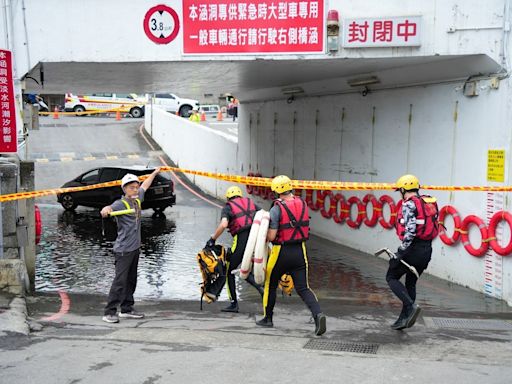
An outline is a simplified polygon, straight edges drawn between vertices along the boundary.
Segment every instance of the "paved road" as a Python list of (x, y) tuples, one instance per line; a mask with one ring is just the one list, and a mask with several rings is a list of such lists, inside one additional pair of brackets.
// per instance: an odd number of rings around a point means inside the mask
[[(52, 197), (41, 200), (48, 230), (38, 257), (39, 292), (26, 300), (34, 331), (28, 336), (0, 333), (0, 382), (50, 383), (92, 383), (113, 381), (127, 383), (193, 383), (211, 380), (233, 383), (257, 383), (275, 381), (286, 383), (306, 382), (335, 383), (344, 382), (375, 383), (414, 382), (509, 383), (512, 372), (512, 310), (505, 303), (430, 276), (422, 277), (418, 289), (418, 301), (425, 311), (416, 326), (403, 332), (392, 331), (389, 326), (399, 311), (398, 302), (389, 291), (384, 276), (387, 265), (385, 261), (316, 237), (309, 242), (311, 286), (315, 291), (328, 318), (328, 332), (321, 338), (314, 338), (308, 312), (297, 296), (278, 298), (273, 329), (259, 329), (254, 323), (261, 314), (261, 305), (256, 294), (243, 283), (238, 284), (241, 300), (239, 314), (224, 314), (219, 311), (225, 299), (199, 310), (198, 280), (194, 257), (218, 220), (219, 209), (178, 185), (178, 205), (170, 209), (164, 222), (153, 222), (149, 213), (143, 219), (147, 225), (136, 306), (148, 315), (144, 320), (111, 325), (101, 322), (101, 314), (113, 270), (108, 241), (102, 238), (96, 210), (82, 209), (68, 218)], [(38, 188), (54, 187), (86, 169), (105, 164), (133, 164), (147, 161), (156, 166), (161, 153), (141, 138), (136, 120), (123, 120), (120, 124), (96, 119), (63, 121), (61, 126), (44, 127), (31, 136), (30, 151), (34, 154), (47, 154), (49, 161), (36, 163), (36, 184)]]

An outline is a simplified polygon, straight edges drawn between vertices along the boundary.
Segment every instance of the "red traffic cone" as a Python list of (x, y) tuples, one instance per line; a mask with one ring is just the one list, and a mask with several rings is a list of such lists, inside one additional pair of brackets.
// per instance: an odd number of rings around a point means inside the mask
[(203, 111), (201, 115), (200, 121), (206, 121), (206, 113)]
[(57, 106), (55, 106), (53, 115), (53, 119), (59, 119), (59, 111)]
[(119, 108), (116, 112), (116, 116), (115, 120), (118, 121), (122, 120), (121, 119), (121, 114)]
[(219, 111), (217, 115), (217, 121), (223, 121), (223, 116), (221, 111)]

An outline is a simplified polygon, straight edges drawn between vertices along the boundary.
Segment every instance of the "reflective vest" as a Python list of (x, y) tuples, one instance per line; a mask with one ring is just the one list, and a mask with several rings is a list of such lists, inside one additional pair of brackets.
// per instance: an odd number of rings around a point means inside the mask
[[(439, 231), (438, 214), (439, 212), (436, 200), (435, 198), (428, 195), (424, 195), (420, 196), (413, 196), (408, 200), (412, 200), (415, 204), (416, 208), (416, 238), (423, 240), (432, 240), (437, 236)], [(396, 231), (399, 238), (402, 241), (406, 231), (402, 208), (403, 200), (398, 202), (396, 209), (397, 209)]]
[(308, 240), (309, 236), (309, 213), (307, 204), (301, 198), (294, 196), (293, 200), (275, 200), (274, 204), (279, 207), (281, 212), (278, 230), (275, 240), (272, 242), (275, 244), (286, 244), (299, 243)]
[[(135, 214), (137, 218), (141, 216), (141, 202), (139, 198), (136, 198), (135, 200), (137, 203), (139, 209), (137, 210), (136, 210)], [(126, 208), (127, 209), (131, 209), (131, 208), (128, 202), (123, 198), (121, 200), (124, 204)]]
[(233, 236), (246, 229), (251, 227), (256, 211), (256, 207), (254, 203), (251, 199), (242, 197), (237, 197), (230, 200), (226, 203), (230, 208), (232, 213), (232, 217), (228, 225), (228, 230)]

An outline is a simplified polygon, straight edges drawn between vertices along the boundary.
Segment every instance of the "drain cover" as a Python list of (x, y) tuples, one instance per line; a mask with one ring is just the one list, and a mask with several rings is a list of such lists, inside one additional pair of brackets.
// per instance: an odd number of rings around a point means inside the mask
[(448, 318), (432, 317), (430, 319), (433, 325), (439, 328), (465, 329), (488, 330), (501, 330), (512, 331), (512, 323), (507, 322), (502, 320), (484, 319), (470, 319), (452, 318)]
[(346, 342), (331, 340), (315, 339), (311, 339), (302, 347), (305, 349), (319, 350), (330, 351), (337, 351), (357, 353), (372, 354), (376, 354), (379, 347), (379, 344), (357, 343)]

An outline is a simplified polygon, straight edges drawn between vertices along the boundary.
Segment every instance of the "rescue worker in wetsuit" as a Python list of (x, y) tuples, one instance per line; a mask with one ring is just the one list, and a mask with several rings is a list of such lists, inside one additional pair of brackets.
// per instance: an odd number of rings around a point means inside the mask
[[(402, 310), (397, 320), (391, 325), (392, 329), (399, 330), (413, 326), (422, 310), (415, 302), (417, 277), (400, 261), (402, 259), (416, 269), (419, 275), (426, 269), (431, 259), (432, 250), (431, 241), (438, 234), (437, 221), (437, 212), (428, 213), (428, 209), (437, 211), (437, 205), (433, 197), (419, 195), (420, 184), (418, 178), (413, 175), (404, 175), (397, 180), (396, 191), (400, 191), (403, 200), (397, 205), (397, 214), (396, 229), (401, 242), (396, 253), (396, 258), (390, 259), (389, 266), (386, 276), (386, 281), (393, 292), (402, 302)], [(405, 286), (399, 280), (405, 275)]]
[[(237, 186), (231, 186), (226, 192), (227, 201), (221, 213), (221, 220), (215, 232), (207, 242), (206, 248), (210, 248), (215, 245), (215, 241), (219, 238), (226, 228), (233, 237), (233, 243), (227, 259), (227, 266), (228, 296), (230, 300), (230, 305), (222, 309), (223, 312), (238, 312), (239, 309), (237, 299), (235, 281), (235, 277), (231, 272), (240, 266), (247, 243), (251, 226), (256, 212), (260, 209), (252, 200), (243, 196), (241, 189)], [(246, 280), (250, 284), (257, 289), (260, 294), (263, 295), (263, 288), (255, 282), (253, 274), (251, 272)]]
[(274, 201), (270, 214), (269, 230), (266, 239), (274, 244), (267, 265), (264, 294), (263, 299), (264, 317), (255, 324), (265, 327), (273, 327), (273, 310), (276, 300), (276, 290), (281, 276), (286, 273), (291, 275), (298, 294), (311, 311), (315, 324), (315, 335), (321, 335), (326, 332), (326, 316), (322, 313), (316, 296), (309, 287), (308, 278), (308, 261), (305, 243), (309, 236), (309, 215), (307, 203), (301, 198), (293, 195), (291, 181), (285, 174), (273, 178), (271, 185), (271, 190), (278, 195), (278, 199)]

